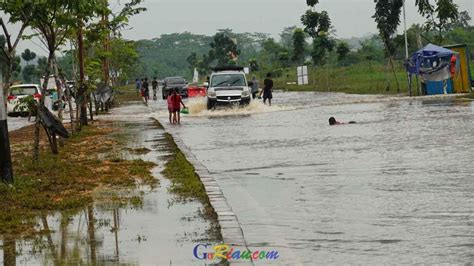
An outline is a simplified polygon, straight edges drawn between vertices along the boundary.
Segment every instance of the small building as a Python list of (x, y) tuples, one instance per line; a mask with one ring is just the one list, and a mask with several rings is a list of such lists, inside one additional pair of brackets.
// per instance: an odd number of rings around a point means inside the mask
[(469, 51), (467, 45), (456, 45), (445, 47), (438, 46), (433, 44), (429, 44), (413, 54), (408, 61), (407, 70), (410, 75), (416, 75), (421, 78), (421, 95), (428, 95), (458, 93), (464, 93), (471, 92), (471, 75), (469, 65)]

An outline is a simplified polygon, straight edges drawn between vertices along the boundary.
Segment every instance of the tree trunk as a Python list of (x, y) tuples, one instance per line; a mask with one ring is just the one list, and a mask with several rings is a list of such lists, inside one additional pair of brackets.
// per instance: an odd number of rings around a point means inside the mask
[(8, 234), (7, 233), (4, 237), (3, 242), (3, 259), (4, 265), (9, 266), (15, 266), (16, 264), (16, 242), (15, 238)]
[[(61, 74), (59, 67), (59, 66), (56, 61), (57, 72), (59, 76), (60, 80), (64, 86), (64, 90), (63, 93), (64, 97), (68, 104), (68, 107), (70, 112), (69, 117), (70, 115), (71, 133), (72, 135), (74, 132), (74, 115), (71, 100), (72, 94), (70, 89), (66, 82), (65, 76)], [(59, 110), (63, 111), (64, 110), (62, 107), (64, 103), (63, 103), (61, 99), (61, 109)]]
[(78, 52), (79, 72), (80, 80), (79, 84), (78, 96), (76, 100), (78, 100), (79, 116), (78, 118), (79, 122), (79, 131), (83, 125), (87, 125), (87, 104), (86, 93), (87, 89), (85, 84), (84, 50), (83, 35), (83, 31), (82, 27), (83, 23), (81, 19), (79, 19), (79, 23), (78, 36)]
[(13, 183), (13, 174), (11, 156), (9, 136), (8, 130), (7, 119), (7, 114), (6, 105), (3, 96), (4, 94), (2, 82), (2, 75), (0, 70), (0, 169), (1, 181), (9, 184)]
[(66, 97), (67, 97), (69, 112), (70, 110), (70, 120), (71, 130), (71, 134), (74, 134), (74, 113), (73, 106), (71, 100), (71, 92), (70, 88), (66, 88), (67, 92), (68, 92)]
[(396, 82), (397, 88), (397, 92), (400, 93), (400, 86), (397, 76), (393, 61), (392, 56), (389, 56), (389, 60), (393, 74)]
[(61, 122), (62, 122), (63, 118), (62, 114), (63, 110), (63, 103), (62, 99), (63, 95), (62, 86), (62, 82), (60, 77), (58, 65), (56, 57), (54, 57), (53, 65), (56, 87), (57, 87), (58, 101), (59, 106), (58, 109), (58, 117)]
[(87, 207), (88, 228), (88, 237), (90, 248), (90, 252), (91, 264), (93, 265), (97, 265), (97, 259), (96, 248), (97, 244), (95, 236), (95, 224), (94, 211), (92, 206)]
[(89, 94), (89, 101), (88, 99), (89, 105), (89, 109), (90, 119), (91, 121), (95, 120), (93, 118), (93, 105), (92, 98)]
[(50, 53), (48, 57), (48, 59), (46, 71), (44, 81), (41, 88), (42, 95), (41, 93), (40, 101), (37, 107), (37, 111), (35, 127), (34, 143), (33, 152), (33, 159), (36, 163), (39, 159), (39, 149), (40, 133), (41, 123), (39, 115), (39, 111), (44, 107), (45, 96), (47, 88), (50, 72), (52, 62), (54, 57), (54, 53)]
[(11, 80), (12, 70), (12, 60), (9, 55), (5, 57), (6, 61), (6, 68), (4, 80), (3, 87), (4, 104), (6, 104), (7, 98), (8, 97)]

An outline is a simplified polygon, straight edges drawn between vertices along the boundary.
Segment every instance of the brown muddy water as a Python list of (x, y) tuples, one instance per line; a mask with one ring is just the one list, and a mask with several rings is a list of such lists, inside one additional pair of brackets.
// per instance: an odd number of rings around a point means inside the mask
[[(132, 149), (141, 148), (150, 149), (149, 153), (142, 155), (135, 155), (125, 151), (119, 151), (122, 158), (132, 159), (139, 158), (157, 163), (157, 167), (153, 169), (153, 174), (161, 183), (155, 188), (141, 186), (139, 191), (103, 191), (97, 194), (98, 198), (108, 193), (118, 193), (135, 194), (142, 197), (142, 201), (129, 207), (97, 200), (94, 205), (74, 213), (55, 213), (38, 219), (38, 229), (50, 230), (34, 239), (0, 239), (0, 265), (43, 265), (189, 265), (195, 262), (191, 252), (197, 243), (217, 242), (218, 234), (214, 225), (201, 214), (203, 206), (200, 202), (191, 200), (186, 202), (178, 201), (176, 196), (169, 193), (170, 181), (160, 174), (169, 155), (164, 140), (164, 131), (156, 126), (152, 119), (147, 119), (142, 107), (130, 107), (113, 111), (118, 114), (102, 118), (129, 122), (115, 122), (131, 136), (131, 141), (128, 146)], [(136, 118), (132, 120), (125, 117), (131, 110)], [(136, 116), (140, 111), (144, 115)]]
[[(451, 263), (462, 264), (474, 261), (474, 177), (472, 167), (474, 156), (474, 105), (471, 101), (444, 97), (410, 99), (323, 93), (282, 93), (274, 93), (274, 107), (268, 107), (256, 102), (243, 109), (223, 109), (207, 112), (204, 100), (190, 100), (191, 115), (183, 117), (183, 126), (175, 126), (172, 130), (191, 150), (215, 177), (230, 205), (238, 218), (250, 249), (262, 249), (279, 250), (280, 256), (275, 264), (378, 264)], [(154, 114), (162, 121), (167, 121), (166, 102), (159, 101), (151, 104)], [(356, 120), (356, 124), (329, 127), (328, 120), (331, 115), (342, 121)]]

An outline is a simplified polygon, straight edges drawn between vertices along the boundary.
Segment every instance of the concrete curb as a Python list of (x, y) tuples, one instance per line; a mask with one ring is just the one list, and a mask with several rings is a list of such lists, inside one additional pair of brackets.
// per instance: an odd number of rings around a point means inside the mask
[[(198, 176), (203, 184), (211, 205), (217, 215), (217, 220), (220, 226), (223, 243), (230, 245), (235, 249), (242, 249), (249, 250), (247, 243), (244, 236), (243, 231), (237, 217), (228, 203), (222, 191), (218, 185), (214, 177), (205, 166), (201, 163), (184, 143), (182, 139), (177, 135), (165, 121), (155, 118), (163, 127), (166, 133), (170, 134), (178, 148), (185, 156), (188, 161), (194, 166), (195, 172)], [(241, 265), (254, 265), (253, 261), (248, 262), (231, 262)]]

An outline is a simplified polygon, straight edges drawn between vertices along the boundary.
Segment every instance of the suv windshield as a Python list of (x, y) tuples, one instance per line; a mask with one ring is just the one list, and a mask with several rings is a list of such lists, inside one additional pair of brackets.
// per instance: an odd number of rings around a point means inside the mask
[(224, 74), (220, 75), (216, 75), (212, 77), (211, 86), (211, 87), (226, 86), (246, 86), (245, 81), (244, 75), (240, 74)]
[(166, 83), (169, 84), (184, 84), (187, 82), (182, 78), (171, 78), (167, 80)]
[(10, 94), (13, 95), (17, 96), (22, 95), (32, 95), (36, 93), (36, 87), (12, 87), (11, 90)]

